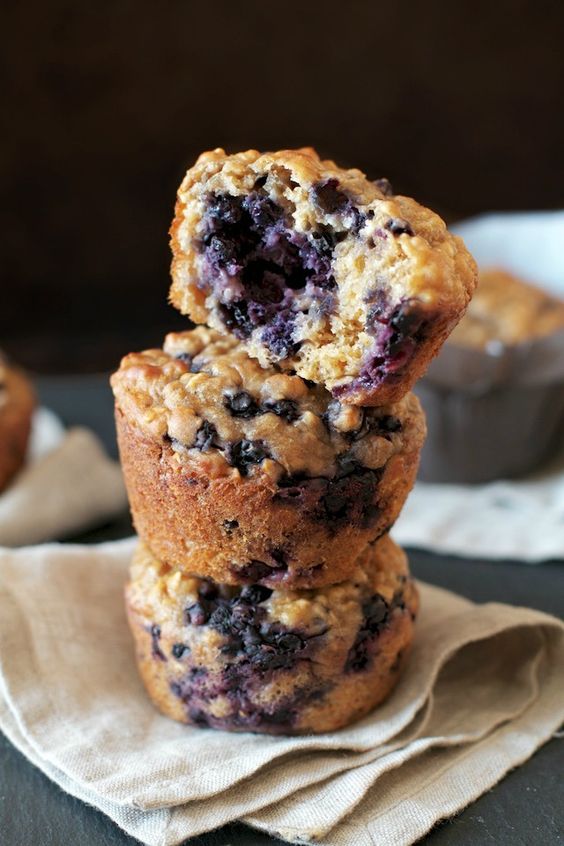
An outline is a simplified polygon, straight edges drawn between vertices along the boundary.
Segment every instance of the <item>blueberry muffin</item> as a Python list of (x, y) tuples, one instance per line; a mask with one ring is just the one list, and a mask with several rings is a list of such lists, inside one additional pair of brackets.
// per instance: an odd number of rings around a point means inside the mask
[(23, 465), (26, 455), (31, 427), (32, 416), (35, 405), (34, 393), (29, 382), (21, 372), (9, 366), (0, 358), (0, 492), (6, 487)]
[(236, 336), (264, 367), (274, 364), (325, 387), (341, 402), (362, 406), (384, 405), (399, 400), (414, 384), (465, 310), (476, 282), (476, 265), (460, 239), (450, 234), (441, 218), (408, 197), (394, 195), (387, 180), (369, 181), (359, 170), (343, 170), (330, 161), (322, 161), (312, 148), (261, 154), (253, 150), (229, 156), (221, 148), (203, 154), (185, 176), (180, 189), (170, 238), (173, 252), (171, 302), (194, 321)]
[(159, 562), (143, 544), (139, 545), (132, 562), (130, 582), (126, 591), (128, 615), (135, 641), (140, 672), (151, 699), (164, 714), (182, 722), (219, 729), (285, 734), (334, 731), (365, 714), (386, 697), (395, 684), (412, 637), (418, 600), (403, 551), (387, 536), (361, 554), (348, 581), (315, 590), (278, 591), (259, 585), (233, 587), (195, 578)]
[(564, 301), (500, 269), (480, 271), (479, 285), (464, 317), (416, 389), (425, 410), (429, 425), (429, 435), (422, 452), (420, 476), (425, 482), (483, 483), (502, 478), (517, 478), (536, 470), (555, 456), (561, 448), (564, 428)]
[(502, 345), (508, 347), (543, 337), (564, 329), (564, 301), (555, 297), (501, 269), (491, 269), (480, 272), (479, 285), (464, 318), (453, 332), (448, 342), (460, 346), (485, 350)]
[(273, 366), (264, 370), (234, 338), (201, 328), (167, 336), (163, 348), (127, 355), (112, 378), (121, 459), (136, 530), (163, 563), (227, 584), (256, 583), (268, 586), (313, 587), (348, 578), (363, 547), (381, 536), (395, 521), (415, 478), (426, 427), (418, 400), (410, 393), (397, 404), (367, 409), (342, 404), (321, 387)]

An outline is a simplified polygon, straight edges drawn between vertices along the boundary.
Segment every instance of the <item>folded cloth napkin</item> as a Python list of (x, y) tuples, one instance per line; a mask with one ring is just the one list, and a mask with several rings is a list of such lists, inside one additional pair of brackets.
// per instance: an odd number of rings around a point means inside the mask
[(332, 734), (294, 738), (221, 733), (182, 726), (160, 715), (146, 697), (134, 665), (132, 643), (125, 619), (122, 592), (135, 539), (94, 546), (48, 546), (0, 551), (0, 727), (23, 754), (66, 791), (103, 811), (128, 833), (150, 846), (169, 846), (237, 819), (290, 841), (329, 844), (410, 844), (426, 833), (438, 819), (452, 815), (495, 784), (511, 768), (521, 763), (555, 732), (564, 718), (564, 624), (540, 612), (497, 604), (479, 606), (436, 587), (420, 584), (422, 605), (414, 647), (401, 682), (387, 702), (357, 724)]
[(87, 429), (75, 428), (66, 431), (56, 416), (45, 409), (39, 409), (34, 417), (27, 464), (0, 497), (0, 545), (17, 546), (57, 539), (102, 523), (127, 508), (127, 498), (119, 465), (108, 458), (99, 439)]

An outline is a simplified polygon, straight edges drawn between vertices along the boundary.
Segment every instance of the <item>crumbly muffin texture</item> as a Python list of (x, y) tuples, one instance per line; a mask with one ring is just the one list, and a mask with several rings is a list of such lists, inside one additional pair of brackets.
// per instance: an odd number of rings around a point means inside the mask
[(16, 369), (7, 365), (0, 357), (0, 491), (4, 490), (24, 464), (31, 428), (32, 415), (35, 405), (35, 398), (31, 385), (25, 376)]
[(155, 704), (166, 714), (183, 722), (235, 731), (257, 731), (286, 734), (329, 731), (358, 718), (384, 698), (397, 680), (400, 665), (410, 642), (418, 603), (416, 590), (410, 578), (405, 555), (388, 537), (361, 555), (349, 581), (316, 590), (280, 591), (257, 585), (235, 588), (192, 577), (159, 562), (142, 543), (134, 555), (127, 593), (128, 614), (136, 642), (140, 672)]
[(417, 399), (410, 394), (394, 405), (362, 409), (339, 403), (324, 389), (274, 367), (264, 369), (234, 340), (202, 327), (188, 332), (166, 336), (165, 349), (126, 356), (112, 380), (116, 401), (116, 419), (121, 458), (136, 530), (161, 561), (223, 583), (260, 583), (268, 586), (311, 587), (347, 579), (362, 548), (386, 532), (395, 520), (414, 481), (425, 432), (424, 417)]
[(476, 282), (476, 266), (460, 239), (450, 234), (441, 218), (409, 198), (394, 195), (387, 180), (369, 181), (359, 170), (343, 170), (331, 161), (322, 161), (311, 148), (263, 154), (253, 151), (228, 156), (221, 148), (203, 154), (181, 183), (171, 235), (173, 252), (171, 302), (194, 321), (236, 336), (263, 366), (276, 364), (324, 387), (345, 403), (362, 406), (381, 405), (398, 400), (411, 388), (465, 310)]
[(480, 349), (496, 348), (500, 345), (511, 346), (547, 336), (555, 332), (564, 330), (564, 301), (555, 297), (515, 276), (501, 269), (492, 268), (481, 272), (477, 290), (463, 319), (453, 332), (449, 342), (458, 346)]

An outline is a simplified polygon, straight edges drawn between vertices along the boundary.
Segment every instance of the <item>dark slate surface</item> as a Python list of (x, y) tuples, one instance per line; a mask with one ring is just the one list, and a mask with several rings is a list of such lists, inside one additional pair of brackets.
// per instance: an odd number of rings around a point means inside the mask
[[(564, 770), (564, 739), (555, 738), (538, 751), (525, 765), (509, 774), (496, 788), (483, 796), (454, 819), (440, 824), (422, 841), (429, 846), (468, 846), (519, 846), (564, 844), (564, 803), (561, 774)], [(104, 815), (64, 793), (31, 765), (0, 734), (0, 846), (124, 846), (138, 842), (126, 836)], [(489, 563), (436, 555), (412, 550), (410, 556), (413, 572), (420, 578), (456, 591), (478, 602), (494, 600), (526, 605), (564, 617), (564, 565), (554, 562), (532, 567), (510, 562)], [(52, 377), (39, 380), (41, 400), (57, 411), (67, 423), (89, 425), (101, 435), (109, 449), (115, 454), (111, 396), (104, 377), (73, 378)], [(279, 842), (239, 825), (233, 825), (191, 841), (196, 846), (258, 846)], [(93, 541), (125, 536), (131, 529), (127, 514), (115, 523), (82, 536), (82, 540)]]

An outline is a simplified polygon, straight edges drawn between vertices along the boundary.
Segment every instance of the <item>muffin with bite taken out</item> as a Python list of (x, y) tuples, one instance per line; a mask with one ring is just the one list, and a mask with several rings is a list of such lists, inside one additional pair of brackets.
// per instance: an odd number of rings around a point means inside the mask
[(476, 265), (460, 238), (450, 234), (440, 217), (410, 198), (394, 194), (387, 180), (370, 181), (360, 170), (339, 168), (334, 162), (321, 160), (312, 148), (263, 153), (252, 150), (228, 156), (221, 148), (203, 154), (187, 173), (179, 189), (171, 236), (173, 256), (171, 302), (192, 320), (238, 338), (247, 352), (265, 367), (273, 365), (319, 384), (344, 404), (380, 406), (399, 401), (413, 386), (464, 312), (476, 284)]

